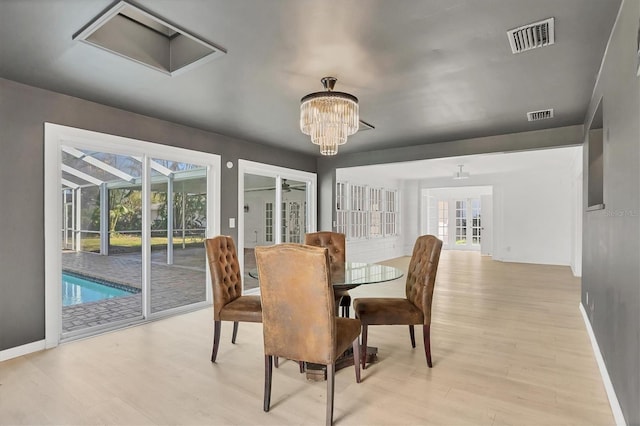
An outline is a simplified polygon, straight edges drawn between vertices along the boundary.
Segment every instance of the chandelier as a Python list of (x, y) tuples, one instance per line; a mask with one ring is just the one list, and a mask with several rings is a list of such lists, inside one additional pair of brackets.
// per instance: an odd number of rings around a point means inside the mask
[(327, 91), (308, 94), (301, 99), (300, 114), (300, 129), (305, 134), (310, 135), (312, 143), (320, 146), (320, 154), (325, 155), (335, 155), (338, 151), (338, 146), (346, 143), (347, 137), (359, 130), (359, 112), (358, 99), (351, 94), (333, 91), (337, 79), (333, 77), (325, 77), (320, 80)]

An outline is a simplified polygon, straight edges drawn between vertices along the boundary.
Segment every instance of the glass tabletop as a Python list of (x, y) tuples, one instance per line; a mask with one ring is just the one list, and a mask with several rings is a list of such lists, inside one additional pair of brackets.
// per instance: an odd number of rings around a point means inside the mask
[[(344, 264), (332, 265), (331, 278), (334, 288), (349, 289), (362, 285), (381, 283), (397, 279), (403, 277), (403, 271), (394, 267), (374, 263), (352, 262), (345, 262)], [(250, 269), (249, 276), (258, 279), (258, 274), (257, 269)]]

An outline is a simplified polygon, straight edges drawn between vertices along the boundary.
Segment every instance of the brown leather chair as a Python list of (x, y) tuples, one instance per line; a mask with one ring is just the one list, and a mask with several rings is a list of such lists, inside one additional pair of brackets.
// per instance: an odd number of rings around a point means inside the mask
[[(427, 363), (430, 369), (432, 365), (430, 342), (430, 332), (431, 308), (436, 276), (442, 245), (442, 241), (432, 235), (419, 236), (415, 244), (406, 279), (406, 298), (359, 298), (354, 300), (354, 308), (356, 315), (362, 322), (362, 346), (366, 349), (367, 341), (367, 329), (369, 325), (409, 325), (410, 336), (412, 347), (415, 348), (414, 324), (423, 324), (423, 338)], [(366, 356), (362, 356), (362, 368), (366, 368)]]
[(214, 335), (211, 362), (215, 362), (218, 351), (221, 327), (221, 321), (233, 321), (232, 343), (235, 344), (239, 322), (262, 322), (262, 310), (259, 296), (242, 296), (242, 279), (234, 241), (230, 236), (218, 236), (213, 238), (206, 239), (205, 243), (210, 271), (213, 297), (214, 329)]
[[(337, 233), (328, 231), (320, 231), (322, 232), (308, 233), (305, 236), (305, 244), (320, 247), (326, 247), (328, 250), (330, 263), (332, 272), (338, 268), (344, 271), (344, 264), (346, 260), (346, 250), (345, 235), (341, 233)], [(348, 291), (334, 289), (336, 304), (342, 309), (342, 316), (349, 317), (349, 310), (351, 303), (351, 299)]]
[(358, 319), (335, 317), (335, 302), (330, 277), (327, 249), (298, 244), (278, 244), (280, 245), (256, 247), (256, 256), (262, 299), (265, 366), (265, 378), (264, 411), (269, 411), (270, 405), (273, 357), (281, 356), (290, 359), (326, 365), (327, 377), (327, 402), (326, 421), (327, 425), (332, 424), (333, 412), (335, 361), (349, 346), (353, 347), (356, 382), (360, 383), (359, 350), (359, 337), (361, 324)]

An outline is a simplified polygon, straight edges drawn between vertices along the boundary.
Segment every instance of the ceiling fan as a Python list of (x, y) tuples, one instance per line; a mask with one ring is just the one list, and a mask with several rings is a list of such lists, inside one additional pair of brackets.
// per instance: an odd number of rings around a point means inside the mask
[[(292, 190), (297, 191), (306, 191), (306, 184), (301, 182), (302, 183), (292, 185), (287, 182), (287, 179), (282, 179), (281, 188), (282, 192), (291, 192)], [(272, 191), (276, 188), (272, 186), (270, 187), (253, 188), (245, 189), (245, 192), (262, 191)]]

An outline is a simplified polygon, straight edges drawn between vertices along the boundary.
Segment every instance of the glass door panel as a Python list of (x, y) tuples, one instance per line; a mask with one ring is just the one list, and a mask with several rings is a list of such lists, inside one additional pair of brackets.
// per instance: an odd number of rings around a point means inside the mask
[(438, 236), (445, 244), (449, 244), (449, 202), (440, 200), (438, 203)]
[[(256, 268), (255, 254), (254, 250), (256, 246), (272, 245), (276, 243), (276, 233), (279, 228), (275, 222), (276, 188), (276, 178), (254, 174), (245, 173), (244, 178), (244, 253), (238, 253), (238, 256), (243, 256), (244, 266), (244, 274), (243, 281), (245, 290), (258, 288), (258, 281), (248, 275), (248, 271)], [(237, 248), (240, 245), (236, 243)]]
[(206, 301), (206, 255), (204, 244), (207, 221), (207, 167), (183, 162), (153, 158), (150, 161), (151, 178), (150, 221), (151, 232), (150, 239), (151, 266), (150, 305), (152, 313)]
[(466, 201), (462, 200), (456, 200), (455, 203), (455, 245), (459, 246), (467, 244), (467, 205)]
[(281, 242), (292, 243), (303, 243), (305, 234), (308, 228), (306, 219), (307, 217), (307, 186), (305, 182), (285, 179), (282, 179), (281, 191)]
[[(451, 200), (450, 205), (455, 208), (453, 211), (455, 223), (454, 245), (453, 249), (474, 250), (479, 250), (481, 241), (481, 232), (482, 228), (481, 219), (481, 210), (480, 199), (476, 198)], [(440, 212), (446, 210), (445, 205), (448, 201), (440, 201), (439, 208)]]
[(481, 212), (480, 199), (472, 199), (470, 204), (471, 210), (471, 216), (472, 220), (471, 227), (471, 231), (472, 237), (471, 241), (472, 245), (477, 246), (481, 244), (481, 232), (482, 228), (481, 219)]
[(78, 334), (90, 328), (107, 326), (112, 323), (142, 317), (142, 296), (141, 227), (142, 205), (140, 180), (142, 171), (140, 163), (130, 156), (62, 146), (61, 151), (64, 204), (65, 248), (62, 253), (62, 335)]

